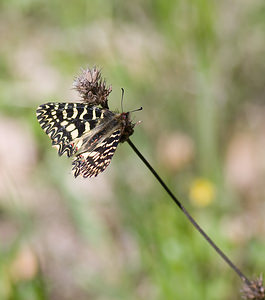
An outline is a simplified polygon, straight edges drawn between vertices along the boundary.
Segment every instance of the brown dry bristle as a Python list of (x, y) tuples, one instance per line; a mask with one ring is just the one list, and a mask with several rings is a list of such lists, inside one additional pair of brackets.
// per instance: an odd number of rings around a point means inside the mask
[(250, 285), (244, 283), (243, 287), (241, 291), (242, 293), (243, 299), (260, 300), (265, 300), (265, 287), (264, 289), (262, 274), (260, 277), (252, 281)]
[(111, 85), (107, 88), (105, 80), (102, 79), (101, 74), (99, 69), (95, 67), (92, 69), (83, 69), (81, 73), (75, 80), (72, 86), (78, 91), (84, 102), (92, 106), (96, 105), (100, 105), (104, 108), (108, 108), (108, 101), (107, 96), (111, 93), (112, 89)]

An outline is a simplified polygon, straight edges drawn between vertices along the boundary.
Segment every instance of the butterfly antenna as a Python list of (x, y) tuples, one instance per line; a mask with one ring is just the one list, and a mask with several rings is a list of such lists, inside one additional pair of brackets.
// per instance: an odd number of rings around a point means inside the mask
[[(121, 98), (121, 109), (123, 113), (124, 111), (123, 106), (124, 94), (124, 90), (125, 89), (121, 88), (122, 93)], [(140, 108), (132, 110), (133, 111), (129, 111), (130, 113), (138, 111), (140, 111), (144, 108), (142, 107), (140, 107)]]
[(140, 107), (140, 108), (132, 110), (133, 111), (129, 111), (130, 113), (143, 110), (143, 107)]
[(121, 108), (122, 112), (124, 112), (123, 107), (124, 91), (124, 90), (125, 89), (121, 88), (122, 93), (121, 98)]

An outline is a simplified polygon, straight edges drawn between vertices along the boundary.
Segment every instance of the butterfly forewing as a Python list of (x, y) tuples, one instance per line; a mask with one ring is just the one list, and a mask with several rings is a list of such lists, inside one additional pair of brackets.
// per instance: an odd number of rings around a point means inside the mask
[(55, 146), (58, 150), (59, 155), (66, 153), (69, 158), (77, 152), (79, 147), (82, 146), (82, 136), (93, 130), (102, 120), (104, 116), (104, 110), (81, 103), (48, 103), (39, 106), (37, 110), (37, 118), (41, 126), (45, 132), (51, 138), (53, 146)]

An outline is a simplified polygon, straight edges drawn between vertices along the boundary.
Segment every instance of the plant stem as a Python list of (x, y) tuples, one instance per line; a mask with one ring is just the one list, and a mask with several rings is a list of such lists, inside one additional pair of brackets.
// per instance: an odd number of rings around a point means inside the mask
[(135, 146), (129, 138), (127, 141), (130, 146), (155, 177), (168, 194), (189, 220), (192, 224), (200, 233), (205, 239), (223, 259), (236, 273), (243, 281), (245, 283), (249, 286), (251, 286), (251, 282), (250, 281), (233, 263), (221, 250), (213, 241), (204, 231), (198, 224), (181, 203), (175, 196), (171, 191), (169, 188), (153, 168), (140, 152)]

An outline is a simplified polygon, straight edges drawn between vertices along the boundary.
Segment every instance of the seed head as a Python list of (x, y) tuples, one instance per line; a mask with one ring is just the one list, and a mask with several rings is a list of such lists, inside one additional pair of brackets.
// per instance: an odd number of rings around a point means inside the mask
[(88, 103), (92, 106), (96, 105), (100, 105), (104, 108), (108, 108), (108, 101), (107, 96), (111, 93), (112, 89), (111, 85), (107, 88), (105, 80), (102, 79), (101, 75), (100, 70), (95, 67), (92, 69), (82, 69), (81, 73), (75, 80), (73, 84), (74, 89), (78, 91), (84, 102)]
[(264, 300), (265, 298), (265, 289), (263, 285), (263, 279), (261, 274), (260, 277), (252, 281), (251, 280), (251, 285), (244, 284), (242, 290), (241, 290), (243, 298), (243, 299), (260, 300)]

